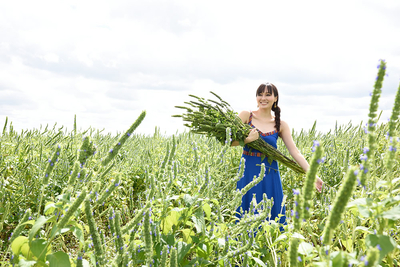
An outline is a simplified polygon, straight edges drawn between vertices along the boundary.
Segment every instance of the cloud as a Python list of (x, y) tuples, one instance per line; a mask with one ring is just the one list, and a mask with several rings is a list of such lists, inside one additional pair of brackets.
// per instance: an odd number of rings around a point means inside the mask
[(33, 102), (20, 91), (16, 90), (11, 90), (5, 89), (0, 87), (0, 114), (3, 113), (7, 113), (12, 112), (15, 110), (30, 110), (34, 109), (38, 106)]
[(76, 113), (80, 127), (104, 128), (108, 131), (124, 131), (144, 109), (148, 115), (138, 131), (151, 134), (156, 126), (169, 133), (184, 129), (180, 120), (170, 116), (178, 111), (173, 107), (188, 100), (188, 93), (209, 97), (209, 91), (215, 91), (228, 101), (236, 111), (256, 108), (254, 94), (259, 84), (268, 81), (278, 85), (283, 114), (293, 128), (309, 128), (316, 119), (320, 129), (330, 129), (336, 121), (344, 122), (364, 120), (367, 114), (369, 94), (372, 90), (379, 58), (387, 59), (389, 76), (385, 78), (380, 108), (389, 113), (400, 76), (400, 41), (395, 33), (400, 26), (397, 16), (400, 6), (397, 1), (370, 1), (357, 2), (339, 1), (332, 3), (317, 1), (254, 1), (246, 2), (218, 1), (211, 4), (203, 1), (153, 1), (117, 1), (112, 3), (104, 1), (73, 1), (65, 2), (43, 1), (36, 3), (25, 1), (24, 8), (16, 2), (0, 3), (0, 101), (8, 103), (0, 108), (0, 117), (8, 116), (22, 127), (36, 127), (41, 124), (54, 123), (71, 125)]

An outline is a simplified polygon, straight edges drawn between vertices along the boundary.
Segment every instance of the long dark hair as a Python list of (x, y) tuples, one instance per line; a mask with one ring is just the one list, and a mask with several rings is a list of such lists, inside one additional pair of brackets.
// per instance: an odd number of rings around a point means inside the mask
[(261, 94), (266, 90), (267, 90), (267, 93), (272, 94), (277, 97), (277, 99), (275, 103), (273, 104), (272, 109), (275, 115), (275, 127), (277, 130), (279, 134), (280, 130), (280, 113), (281, 111), (279, 106), (278, 105), (279, 98), (278, 91), (275, 85), (274, 85), (270, 83), (264, 83), (259, 86), (256, 92), (256, 96), (260, 95)]

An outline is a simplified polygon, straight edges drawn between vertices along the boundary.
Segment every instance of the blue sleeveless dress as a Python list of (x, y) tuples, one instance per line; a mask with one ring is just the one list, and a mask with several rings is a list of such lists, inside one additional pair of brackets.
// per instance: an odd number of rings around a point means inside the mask
[[(244, 145), (242, 157), (245, 158), (245, 167), (243, 176), (237, 183), (237, 188), (242, 189), (253, 180), (254, 176), (258, 177), (261, 169), (261, 163), (265, 163), (265, 175), (262, 181), (248, 191), (242, 198), (241, 208), (245, 211), (249, 211), (251, 203), (254, 193), (258, 204), (263, 198), (263, 193), (266, 193), (268, 199), (273, 198), (273, 205), (271, 211), (271, 216), (270, 220), (275, 220), (279, 214), (285, 215), (285, 206), (282, 207), (283, 193), (282, 185), (277, 161), (273, 161), (270, 165), (266, 156), (262, 162), (261, 159), (262, 152), (255, 149), (250, 149), (250, 146)], [(267, 133), (263, 133), (257, 129), (257, 130), (264, 141), (276, 148), (277, 148), (277, 144), (278, 134), (277, 130)], [(286, 216), (281, 216), (279, 222), (286, 225)], [(250, 113), (249, 122), (248, 124), (254, 128), (256, 127), (252, 123), (252, 113)], [(238, 218), (240, 218), (240, 207), (237, 209), (238, 213)]]

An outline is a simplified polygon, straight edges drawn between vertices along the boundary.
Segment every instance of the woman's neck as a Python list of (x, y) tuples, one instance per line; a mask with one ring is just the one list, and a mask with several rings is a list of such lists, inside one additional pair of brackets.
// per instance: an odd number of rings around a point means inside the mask
[(269, 109), (261, 109), (259, 108), (256, 112), (256, 116), (263, 119), (269, 120), (273, 118), (272, 113), (271, 115), (271, 110)]

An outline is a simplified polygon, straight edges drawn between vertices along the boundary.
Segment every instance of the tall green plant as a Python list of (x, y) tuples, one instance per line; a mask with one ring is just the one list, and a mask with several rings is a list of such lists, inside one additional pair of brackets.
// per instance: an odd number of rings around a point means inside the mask
[(376, 126), (378, 122), (377, 119), (377, 112), (379, 100), (382, 90), (381, 91), (383, 81), (385, 76), (386, 68), (386, 62), (382, 59), (378, 68), (379, 68), (374, 87), (374, 90), (372, 91), (369, 112), (369, 117), (367, 125), (367, 142), (368, 146), (364, 150), (364, 155), (362, 159), (364, 160), (363, 167), (360, 178), (361, 185), (365, 185), (366, 180), (370, 167), (370, 159), (375, 151), (376, 149), (376, 138), (377, 140), (376, 131)]

